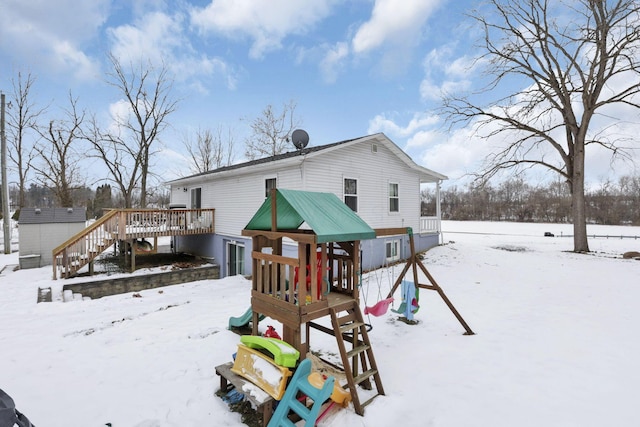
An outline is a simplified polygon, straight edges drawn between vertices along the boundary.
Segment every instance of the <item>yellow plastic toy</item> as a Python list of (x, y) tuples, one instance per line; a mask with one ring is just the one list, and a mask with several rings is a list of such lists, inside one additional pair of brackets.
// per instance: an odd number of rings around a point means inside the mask
[(234, 364), (231, 371), (245, 378), (262, 389), (276, 400), (281, 400), (285, 392), (288, 379), (292, 374), (288, 368), (277, 365), (273, 359), (258, 351), (239, 343)]
[[(333, 391), (330, 397), (331, 400), (337, 404), (345, 408), (347, 407), (351, 400), (351, 394), (348, 392), (336, 381), (334, 384)], [(325, 381), (325, 377), (321, 374), (317, 372), (313, 372), (308, 376), (308, 380), (310, 384), (319, 389), (322, 388)]]

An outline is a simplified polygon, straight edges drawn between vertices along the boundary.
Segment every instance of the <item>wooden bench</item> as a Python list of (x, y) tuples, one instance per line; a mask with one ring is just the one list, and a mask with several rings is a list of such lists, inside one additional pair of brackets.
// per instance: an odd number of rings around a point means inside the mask
[(242, 377), (231, 371), (234, 363), (230, 362), (225, 364), (217, 366), (215, 369), (217, 375), (220, 376), (220, 390), (226, 390), (229, 382), (235, 387), (237, 391), (244, 394), (247, 399), (256, 407), (258, 412), (262, 414), (263, 422), (263, 426), (266, 427), (270, 420), (273, 413), (273, 404), (274, 400), (272, 396), (267, 395), (267, 399), (263, 401), (259, 401), (250, 394), (246, 394), (242, 391), (245, 384), (250, 384), (254, 387), (257, 387)]

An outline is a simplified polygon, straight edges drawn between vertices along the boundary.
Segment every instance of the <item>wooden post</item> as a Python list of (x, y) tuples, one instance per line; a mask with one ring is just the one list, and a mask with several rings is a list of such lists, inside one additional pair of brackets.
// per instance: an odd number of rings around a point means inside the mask
[(271, 231), (277, 231), (277, 196), (276, 189), (274, 188), (270, 190), (271, 194)]
[(323, 296), (327, 294), (329, 290), (328, 288), (329, 284), (329, 273), (327, 267), (327, 244), (325, 243), (320, 244), (321, 250), (321, 260), (320, 264), (321, 268), (321, 294), (318, 298), (323, 298)]
[[(312, 244), (308, 245), (309, 251), (308, 263), (310, 276), (309, 281), (310, 285), (308, 290), (311, 297), (311, 302), (316, 302), (320, 296), (317, 293), (317, 284), (318, 276), (319, 272), (317, 266), (317, 244)], [(306, 288), (306, 280), (305, 282), (305, 290)]]
[(130, 244), (131, 246), (131, 261), (130, 266), (131, 270), (130, 270), (132, 273), (135, 272), (135, 257), (136, 247), (135, 249), (136, 243), (136, 239), (132, 239)]
[(444, 292), (432, 276), (422, 264), (419, 264), (423, 272), (427, 277), (432, 284), (432, 286), (422, 285), (418, 285), (419, 287), (427, 289), (432, 289), (436, 290), (443, 300), (466, 331), (464, 335), (473, 335), (475, 334), (468, 325), (457, 310), (453, 305)]
[[(295, 327), (290, 326), (286, 324), (283, 324), (283, 340), (288, 343), (299, 351), (302, 358), (306, 357), (309, 348), (308, 339), (308, 324), (300, 325), (300, 324)], [(304, 342), (302, 340), (302, 327), (304, 327), (306, 336)]]
[(418, 274), (418, 269), (417, 264), (419, 264), (421, 260), (418, 260), (417, 255), (415, 249), (415, 245), (413, 233), (412, 229), (409, 227), (407, 230), (409, 236), (411, 260), (412, 265), (413, 277), (413, 281), (416, 287), (419, 283)]
[(352, 295), (356, 302), (359, 302), (358, 272), (360, 271), (360, 241), (353, 241), (352, 268), (351, 275), (351, 279)]

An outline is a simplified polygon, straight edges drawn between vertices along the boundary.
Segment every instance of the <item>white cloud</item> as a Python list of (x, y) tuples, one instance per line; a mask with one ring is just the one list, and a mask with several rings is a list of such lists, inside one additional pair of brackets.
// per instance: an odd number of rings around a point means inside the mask
[(52, 62), (59, 65), (56, 68), (64, 70), (75, 70), (74, 75), (77, 78), (81, 80), (93, 80), (100, 77), (100, 70), (98, 64), (90, 58), (83, 52), (77, 49), (67, 41), (56, 42), (52, 47), (53, 55)]
[(440, 120), (438, 117), (425, 113), (415, 113), (406, 126), (400, 126), (391, 118), (389, 118), (383, 114), (375, 116), (369, 123), (368, 132), (373, 133), (382, 132), (393, 139), (396, 138), (406, 138), (425, 128), (435, 127)]
[(334, 46), (327, 48), (327, 51), (324, 57), (320, 63), (320, 68), (324, 81), (328, 83), (334, 83), (340, 70), (344, 68), (344, 62), (348, 59), (349, 53), (349, 45), (345, 42), (337, 42)]
[(250, 51), (250, 56), (257, 59), (262, 57), (270, 51), (280, 49), (283, 39), (290, 34), (304, 34), (316, 24), (328, 16), (331, 11), (331, 7), (335, 0), (281, 0), (261, 1), (257, 2), (252, 0), (212, 0), (210, 4), (204, 8), (194, 8), (191, 12), (191, 22), (205, 34), (211, 32), (221, 34), (232, 39), (251, 38), (253, 42)]
[(388, 43), (396, 46), (401, 45), (409, 45), (416, 42), (423, 25), (430, 16), (442, 2), (442, 0), (406, 0), (402, 1), (390, 0), (376, 0), (373, 9), (370, 20), (361, 25), (357, 31), (352, 41), (353, 53), (360, 54), (379, 48)]
[(463, 78), (467, 77), (471, 74), (475, 73), (478, 67), (482, 64), (486, 63), (486, 61), (475, 58), (468, 55), (463, 55), (446, 64), (445, 71), (448, 76)]
[(468, 90), (471, 86), (472, 82), (470, 80), (464, 79), (456, 81), (454, 80), (444, 80), (438, 85), (426, 78), (420, 83), (419, 91), (421, 98), (424, 100), (436, 101), (442, 99), (442, 97), (446, 95)]
[(206, 87), (197, 80), (201, 76), (222, 75), (228, 88), (235, 89), (236, 81), (233, 71), (222, 59), (215, 57), (210, 57), (205, 54), (196, 52), (185, 33), (184, 22), (184, 16), (180, 14), (169, 15), (163, 12), (157, 11), (143, 15), (133, 23), (108, 29), (112, 44), (111, 51), (120, 61), (135, 63), (142, 61), (149, 61), (157, 67), (167, 66), (178, 81), (196, 81), (191, 83), (199, 92), (207, 92)]
[(4, 0), (0, 17), (0, 40), (5, 44), (12, 46), (12, 51), (16, 53), (15, 61), (23, 65), (41, 66), (49, 72), (69, 73), (77, 79), (92, 79), (96, 77), (98, 68), (98, 61), (85, 53), (84, 48), (98, 36), (99, 29), (107, 19), (110, 0), (98, 0), (87, 2), (80, 2), (73, 0), (61, 0), (54, 2), (42, 0), (23, 1), (19, 0)]
[(111, 133), (118, 135), (122, 130), (119, 126), (120, 123), (126, 123), (129, 119), (131, 115), (131, 107), (129, 103), (123, 99), (122, 99), (110, 104), (109, 103), (109, 108), (110, 122), (108, 128)]
[(111, 51), (116, 57), (125, 62), (138, 61), (143, 57), (155, 63), (159, 63), (175, 49), (179, 48), (185, 40), (182, 34), (181, 15), (170, 16), (162, 12), (151, 12), (141, 17), (133, 24), (123, 25), (107, 29), (112, 41)]
[(423, 61), (423, 65), (425, 72), (425, 76), (420, 84), (419, 91), (422, 99), (426, 101), (432, 101), (441, 99), (445, 95), (458, 93), (471, 89), (473, 76), (477, 73), (477, 68), (484, 62), (467, 55), (455, 56), (456, 42), (431, 50), (425, 57)]

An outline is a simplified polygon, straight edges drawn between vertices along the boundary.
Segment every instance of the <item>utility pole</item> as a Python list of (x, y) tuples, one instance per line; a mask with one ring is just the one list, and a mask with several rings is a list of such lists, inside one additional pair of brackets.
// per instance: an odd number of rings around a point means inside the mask
[(9, 189), (7, 177), (7, 151), (5, 131), (5, 93), (0, 93), (0, 129), (1, 151), (1, 163), (2, 195), (3, 232), (4, 242), (4, 254), (11, 254), (11, 232), (10, 223), (9, 200)]

